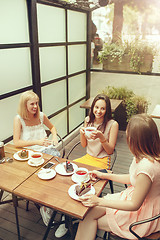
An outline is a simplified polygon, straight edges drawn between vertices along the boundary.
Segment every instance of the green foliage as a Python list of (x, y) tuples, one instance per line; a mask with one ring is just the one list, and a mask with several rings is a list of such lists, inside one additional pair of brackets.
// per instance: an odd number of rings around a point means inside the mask
[(110, 99), (116, 99), (123, 100), (123, 106), (125, 107), (127, 116), (127, 121), (129, 121), (130, 117), (133, 115), (140, 113), (147, 113), (149, 104), (148, 100), (143, 96), (141, 96), (135, 95), (133, 91), (125, 87), (121, 87), (107, 86), (103, 91), (102, 89), (102, 93), (106, 94)]
[(121, 87), (107, 86), (103, 91), (102, 89), (102, 93), (106, 94), (110, 99), (116, 99), (123, 100), (125, 103), (127, 99), (129, 99), (134, 96), (134, 94), (132, 90), (129, 90), (125, 87)]
[(146, 55), (150, 55), (154, 56), (156, 52), (154, 47), (150, 45), (144, 41), (137, 39), (133, 40), (128, 46), (128, 53), (130, 57), (130, 67), (136, 72), (140, 73), (140, 67), (143, 65), (144, 61), (144, 56)]
[(123, 43), (110, 43), (112, 44), (105, 43), (103, 49), (100, 54), (99, 57), (99, 62), (102, 63), (103, 63), (103, 61), (110, 58), (111, 56), (111, 60), (109, 61), (113, 62), (115, 59), (119, 59), (118, 60), (119, 65), (122, 61), (122, 57), (127, 53), (130, 58), (130, 68), (134, 70), (133, 71), (140, 73), (140, 67), (143, 65), (144, 61), (144, 56), (146, 55), (150, 55), (154, 56), (156, 52), (154, 47), (150, 45), (145, 41), (139, 40), (140, 39), (136, 39), (130, 42), (127, 41)]

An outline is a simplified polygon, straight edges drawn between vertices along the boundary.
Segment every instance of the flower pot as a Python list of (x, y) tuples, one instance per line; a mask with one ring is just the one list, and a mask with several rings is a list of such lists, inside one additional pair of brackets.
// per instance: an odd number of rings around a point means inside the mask
[[(127, 54), (122, 57), (122, 61), (120, 63), (118, 59), (114, 59), (114, 61), (112, 61), (112, 59), (109, 55), (108, 59), (104, 60), (103, 61), (103, 70), (116, 71), (133, 72), (134, 70), (130, 67), (130, 61), (131, 57)], [(145, 72), (150, 73), (152, 71), (153, 55), (145, 55), (143, 60), (144, 62), (140, 67), (139, 72)], [(139, 71), (134, 71), (136, 72), (138, 72)]]
[(144, 72), (151, 73), (152, 71), (153, 57), (153, 55), (149, 54), (151, 55), (147, 54), (149, 55), (144, 55), (144, 61), (143, 59), (144, 63), (140, 66), (140, 72)]

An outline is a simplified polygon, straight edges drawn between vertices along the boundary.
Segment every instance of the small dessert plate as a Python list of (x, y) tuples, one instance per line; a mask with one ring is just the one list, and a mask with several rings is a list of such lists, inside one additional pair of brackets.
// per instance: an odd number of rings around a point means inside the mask
[[(81, 182), (77, 180), (79, 179), (76, 178), (76, 174), (73, 174), (71, 178), (73, 182), (80, 184)], [(90, 177), (89, 174), (85, 181), (82, 182), (87, 182), (90, 180)]]
[[(75, 184), (73, 185), (69, 188), (68, 193), (71, 198), (75, 200), (79, 200), (79, 197), (76, 193), (75, 187), (80, 184)], [(92, 186), (91, 185), (91, 190), (86, 193), (86, 195), (89, 194), (95, 194), (95, 188)], [(85, 195), (84, 193), (83, 197)]]
[(13, 155), (14, 159), (15, 159), (19, 161), (26, 161), (30, 158), (32, 153), (34, 152), (30, 150), (26, 150), (28, 151), (28, 158), (20, 158), (18, 154), (19, 153), (21, 152), (21, 150), (17, 152)]
[(66, 163), (65, 162), (62, 164), (58, 164), (55, 168), (56, 172), (61, 175), (67, 175), (65, 176), (70, 175), (72, 175), (78, 168), (78, 166), (74, 163), (72, 163), (73, 167), (74, 170), (71, 172), (66, 173), (68, 172), (66, 172), (65, 167)]
[(38, 177), (43, 180), (48, 180), (54, 178), (56, 175), (56, 173), (54, 169), (44, 169), (38, 172)]
[(42, 161), (36, 164), (31, 160), (33, 159), (29, 159), (28, 162), (29, 165), (32, 166), (36, 167), (42, 165), (44, 163), (44, 159), (43, 158), (40, 160)]

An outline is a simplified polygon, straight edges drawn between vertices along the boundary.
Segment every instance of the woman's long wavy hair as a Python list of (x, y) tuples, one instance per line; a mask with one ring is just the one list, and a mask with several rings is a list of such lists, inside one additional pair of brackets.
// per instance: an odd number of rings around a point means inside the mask
[[(27, 120), (28, 118), (27, 102), (27, 101), (32, 99), (35, 98), (36, 98), (39, 103), (39, 98), (37, 94), (32, 91), (28, 90), (30, 91), (27, 91), (21, 94), (19, 102), (18, 110), (18, 114), (24, 119)], [(37, 111), (35, 115), (35, 117), (39, 117), (40, 113), (40, 109), (38, 104), (38, 106)]]
[(156, 159), (154, 160), (160, 161), (160, 139), (157, 127), (155, 123), (151, 117), (146, 114), (137, 114), (132, 117), (129, 122), (127, 126), (127, 132), (126, 130), (127, 136), (127, 142), (130, 149), (130, 150), (136, 158), (140, 160), (144, 157), (148, 157), (148, 159)]
[(92, 125), (94, 124), (95, 116), (93, 112), (94, 107), (97, 101), (100, 100), (104, 100), (106, 104), (106, 112), (104, 116), (104, 119), (102, 124), (98, 129), (102, 131), (103, 132), (104, 132), (107, 122), (111, 119), (112, 119), (111, 105), (110, 100), (108, 96), (104, 94), (98, 94), (94, 99), (92, 103), (89, 115), (89, 120), (88, 125)]

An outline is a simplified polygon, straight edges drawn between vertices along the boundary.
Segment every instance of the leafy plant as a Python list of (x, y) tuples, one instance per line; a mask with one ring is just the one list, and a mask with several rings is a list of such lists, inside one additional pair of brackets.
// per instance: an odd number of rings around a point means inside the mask
[(145, 113), (148, 111), (149, 101), (143, 96), (141, 96), (135, 95), (133, 91), (125, 87), (121, 87), (107, 86), (103, 91), (102, 89), (102, 93), (106, 94), (110, 99), (116, 99), (123, 100), (123, 105), (125, 108), (127, 116), (127, 122), (128, 122), (131, 116), (140, 113)]
[(135, 71), (139, 73), (140, 73), (140, 67), (143, 65), (144, 61), (144, 56), (147, 55), (152, 55), (152, 59), (156, 52), (155, 48), (151, 45), (150, 45), (144, 41), (136, 40), (134, 42), (133, 40), (130, 44), (128, 53), (130, 57), (130, 67)]
[(119, 64), (122, 62), (122, 59), (124, 55), (128, 55), (129, 57), (130, 64), (130, 68), (134, 70), (133, 71), (140, 73), (140, 69), (144, 62), (144, 56), (146, 55), (150, 55), (152, 56), (152, 60), (156, 52), (155, 47), (152, 47), (154, 46), (148, 44), (148, 42), (137, 39), (135, 39), (135, 40), (131, 42), (127, 42), (127, 41), (123, 43), (120, 42), (108, 44), (109, 43), (105, 43), (103, 49), (100, 54), (99, 57), (99, 62), (101, 63), (107, 59), (112, 59), (109, 61), (113, 62), (116, 58), (117, 59)]

